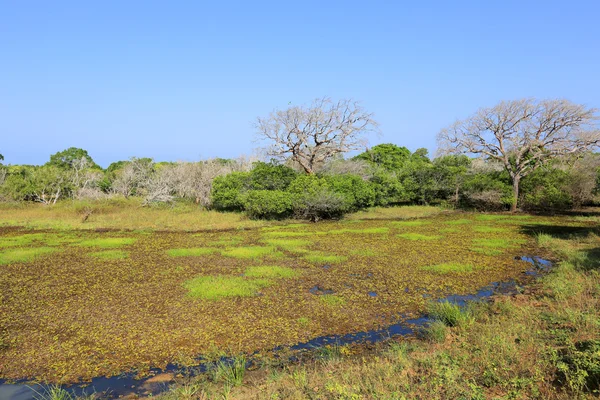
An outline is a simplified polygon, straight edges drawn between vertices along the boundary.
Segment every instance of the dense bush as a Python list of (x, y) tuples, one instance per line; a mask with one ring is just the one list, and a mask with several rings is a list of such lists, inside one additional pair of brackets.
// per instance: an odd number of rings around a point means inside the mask
[(244, 209), (250, 218), (259, 219), (279, 219), (288, 217), (292, 214), (293, 206), (292, 196), (289, 192), (278, 190), (249, 190), (244, 197), (243, 204)]
[(256, 162), (250, 172), (249, 183), (249, 188), (256, 190), (285, 190), (296, 177), (297, 176), (297, 172), (287, 166), (273, 163)]
[(521, 204), (524, 209), (533, 210), (557, 210), (570, 208), (572, 204), (572, 199), (569, 193), (565, 190), (570, 177), (568, 172), (555, 168), (549, 169), (542, 169), (535, 171), (523, 180), (521, 184), (521, 189), (523, 194)]
[(233, 172), (233, 173), (215, 178), (212, 185), (211, 199), (213, 207), (218, 210), (233, 211), (238, 211), (243, 210), (245, 193), (248, 189), (250, 177), (250, 174), (246, 172)]
[(375, 205), (376, 193), (373, 186), (370, 182), (364, 181), (361, 177), (353, 175), (346, 174), (344, 175), (334, 175), (326, 176), (325, 179), (330, 189), (344, 199), (345, 205), (348, 210), (357, 210)]
[(330, 186), (326, 178), (318, 177), (314, 175), (304, 175), (296, 178), (290, 185), (288, 190), (293, 196), (293, 209), (294, 215), (298, 218), (316, 221), (323, 219), (331, 219), (338, 218), (350, 210), (347, 199), (341, 194), (334, 192)]

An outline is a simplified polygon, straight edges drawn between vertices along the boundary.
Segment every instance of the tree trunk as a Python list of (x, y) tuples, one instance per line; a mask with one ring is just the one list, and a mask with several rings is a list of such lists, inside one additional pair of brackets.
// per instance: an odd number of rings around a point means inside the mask
[(515, 212), (517, 211), (517, 206), (519, 195), (519, 189), (520, 177), (516, 175), (513, 179), (513, 201), (511, 205), (510, 211), (514, 213)]

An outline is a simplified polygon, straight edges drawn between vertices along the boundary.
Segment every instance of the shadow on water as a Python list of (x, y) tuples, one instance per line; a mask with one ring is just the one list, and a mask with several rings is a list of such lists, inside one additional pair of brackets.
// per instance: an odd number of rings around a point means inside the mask
[[(70, 393), (76, 396), (83, 396), (93, 394), (102, 394), (102, 398), (116, 398), (132, 395), (141, 395), (146, 396), (155, 395), (168, 390), (168, 385), (176, 374), (195, 375), (206, 372), (211, 363), (185, 369), (171, 363), (164, 369), (156, 369), (150, 370), (149, 378), (137, 379), (133, 373), (112, 377), (98, 377), (83, 386), (78, 385), (64, 386)], [(406, 319), (381, 329), (377, 329), (340, 335), (334, 335), (318, 337), (286, 348), (280, 347), (273, 350), (277, 351), (287, 349), (294, 351), (315, 350), (330, 345), (343, 345), (365, 343), (374, 343), (384, 341), (396, 336), (404, 336), (414, 334), (432, 321), (425, 315), (414, 319)], [(460, 295), (452, 295), (436, 300), (441, 302), (447, 301), (463, 307), (469, 302), (485, 300), (496, 294), (510, 295), (521, 293), (523, 287), (514, 279), (509, 281), (495, 282), (482, 288), (474, 294)], [(21, 382), (10, 384), (0, 380), (0, 400), (36, 400), (49, 391), (49, 386), (40, 384)], [(529, 263), (533, 265), (523, 273), (527, 277), (537, 277), (549, 271), (552, 266), (552, 262), (536, 256), (524, 256), (516, 258)], [(324, 289), (317, 285), (309, 290), (316, 295), (333, 294), (332, 290)], [(234, 363), (232, 358), (222, 358), (219, 362), (228, 363)], [(369, 296), (374, 297), (378, 294), (374, 292), (368, 292)]]

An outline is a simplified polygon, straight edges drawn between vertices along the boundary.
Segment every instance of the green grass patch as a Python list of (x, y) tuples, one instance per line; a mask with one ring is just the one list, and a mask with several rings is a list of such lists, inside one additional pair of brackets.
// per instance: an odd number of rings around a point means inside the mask
[(105, 251), (95, 252), (88, 254), (92, 257), (103, 260), (108, 260), (125, 259), (129, 256), (128, 252), (117, 250), (109, 250)]
[(311, 252), (303, 257), (303, 258), (308, 261), (312, 263), (323, 263), (334, 264), (343, 262), (347, 261), (348, 258), (344, 256), (332, 255), (325, 254), (321, 252)]
[(484, 214), (476, 217), (476, 220), (481, 221), (495, 221), (503, 219), (504, 219), (508, 216), (505, 214)]
[(525, 240), (519, 239), (511, 239), (496, 238), (492, 239), (474, 239), (473, 242), (474, 247), (481, 248), (487, 248), (504, 249), (512, 247), (516, 244), (520, 244), (525, 242)]
[(37, 234), (28, 234), (17, 236), (5, 237), (0, 239), (0, 248), (21, 247), (26, 246), (30, 244), (35, 241), (39, 241), (43, 239), (46, 235), (39, 233)]
[[(232, 237), (223, 237), (216, 241), (210, 242), (210, 245), (215, 246), (229, 246), (227, 247), (235, 246), (243, 242), (245, 240), (241, 237), (236, 236)], [(197, 234), (199, 235), (193, 235), (196, 236), (204, 236), (201, 234)]]
[(88, 247), (113, 248), (117, 248), (133, 244), (137, 240), (134, 238), (95, 238), (97, 239), (92, 239), (81, 241), (83, 242), (78, 243), (79, 246)]
[(390, 223), (395, 226), (406, 227), (414, 227), (427, 225), (431, 224), (431, 221), (413, 220), (409, 220), (405, 221), (395, 221)]
[(322, 235), (326, 233), (322, 232), (298, 232), (278, 231), (270, 231), (264, 233), (264, 236), (270, 238), (280, 238), (297, 237), (301, 237), (317, 235)]
[(217, 276), (202, 276), (191, 279), (184, 283), (184, 287), (188, 290), (188, 295), (195, 298), (210, 300), (217, 300), (229, 297), (251, 297), (256, 295), (260, 289), (271, 285), (273, 281), (266, 279), (247, 279), (243, 277), (235, 276), (225, 276), (219, 275)]
[(331, 230), (323, 233), (330, 234), (385, 234), (389, 232), (389, 228), (385, 227), (377, 227), (375, 228), (353, 229), (343, 229)]
[(421, 240), (426, 241), (433, 240), (437, 240), (442, 238), (442, 236), (432, 235), (427, 235), (415, 233), (406, 233), (404, 234), (398, 234), (397, 236), (404, 239), (416, 241), (420, 241)]
[(445, 224), (450, 225), (460, 225), (469, 224), (473, 222), (472, 220), (468, 219), (459, 219), (455, 220), (445, 221)]
[(299, 271), (288, 267), (276, 266), (254, 266), (246, 268), (245, 274), (247, 277), (258, 278), (291, 278), (296, 277), (300, 275)]
[(508, 232), (508, 230), (503, 228), (492, 227), (488, 226), (476, 226), (472, 228), (474, 232), (483, 233), (504, 233)]
[(495, 256), (500, 255), (504, 252), (501, 250), (491, 248), (473, 247), (469, 250), (480, 254), (481, 254), (489, 256)]
[(437, 273), (443, 274), (450, 273), (471, 273), (474, 269), (473, 265), (469, 264), (455, 263), (443, 263), (440, 264), (422, 267), (421, 269), (432, 272)]
[(27, 262), (31, 261), (40, 256), (53, 253), (59, 250), (57, 248), (47, 247), (38, 247), (40, 248), (17, 249), (13, 249), (4, 251), (0, 253), (0, 265), (5, 265), (20, 262)]
[(222, 255), (224, 256), (243, 259), (254, 259), (263, 257), (268, 256), (276, 258), (284, 257), (284, 254), (280, 252), (273, 246), (247, 246), (245, 247), (240, 247), (228, 249), (221, 252)]
[(213, 248), (200, 247), (198, 248), (191, 248), (173, 249), (167, 250), (167, 254), (172, 257), (198, 256), (203, 256), (212, 254), (216, 252), (217, 250)]
[(308, 251), (302, 248), (312, 244), (312, 242), (308, 240), (300, 239), (267, 239), (263, 241), (268, 245), (278, 247), (278, 248), (292, 252), (303, 252)]
[(346, 302), (344, 299), (336, 295), (328, 294), (320, 296), (320, 301), (330, 306), (340, 306), (345, 304)]

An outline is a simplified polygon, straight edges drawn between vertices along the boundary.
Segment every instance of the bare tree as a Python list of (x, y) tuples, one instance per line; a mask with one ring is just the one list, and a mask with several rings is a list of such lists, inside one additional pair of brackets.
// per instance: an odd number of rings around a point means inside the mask
[(377, 123), (373, 120), (372, 115), (364, 110), (358, 103), (351, 100), (342, 100), (335, 102), (328, 98), (316, 99), (309, 107), (299, 106), (291, 107), (285, 110), (277, 110), (273, 112), (266, 118), (258, 118), (256, 126), (259, 138), (268, 140), (273, 143), (268, 150), (268, 155), (281, 159), (289, 158), (300, 165), (307, 174), (312, 174), (316, 165), (323, 165), (326, 160), (337, 154), (364, 148), (366, 144), (365, 134), (377, 130)]
[(567, 155), (577, 154), (591, 149), (600, 143), (600, 131), (597, 124), (598, 119), (597, 110), (564, 100), (547, 100), (523, 99), (502, 102), (492, 108), (481, 109), (468, 119), (457, 122), (439, 133), (438, 138), (441, 153), (462, 153), (479, 155), (485, 158), (500, 161), (509, 174), (513, 184), (513, 200), (511, 211), (516, 211), (521, 179), (552, 159)]
[(145, 158), (137, 158), (133, 157), (119, 172), (117, 177), (112, 184), (112, 190), (117, 193), (121, 194), (126, 198), (134, 194), (138, 194), (149, 186), (152, 175), (154, 171), (154, 164), (153, 160)]

